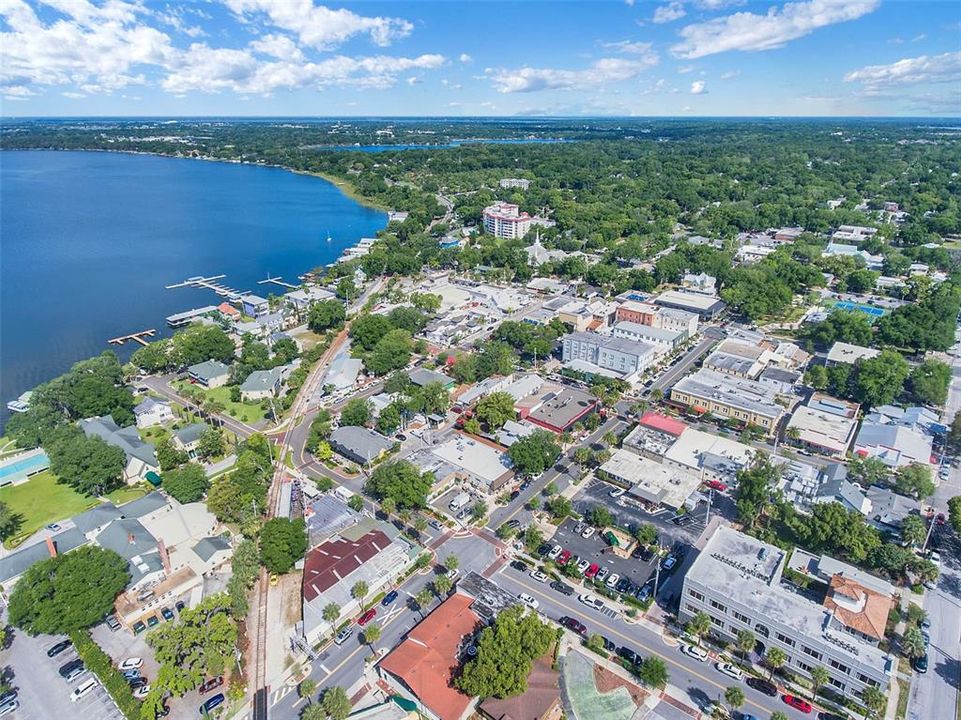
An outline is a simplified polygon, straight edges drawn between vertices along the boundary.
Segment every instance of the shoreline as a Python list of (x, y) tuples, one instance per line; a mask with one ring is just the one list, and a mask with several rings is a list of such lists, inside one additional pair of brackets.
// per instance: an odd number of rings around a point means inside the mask
[[(228, 159), (203, 156), (188, 156), (152, 151), (121, 149), (91, 148), (37, 147), (31, 148), (18, 148), (0, 149), (0, 153), (5, 152), (86, 152), (136, 155), (199, 161), (277, 169), (297, 175), (313, 177), (323, 180), (335, 186), (342, 194), (365, 207), (387, 213), (391, 209), (359, 193), (354, 185), (347, 180), (325, 173), (298, 169), (274, 163), (259, 163), (236, 159)], [(388, 227), (386, 221), (384, 227)]]

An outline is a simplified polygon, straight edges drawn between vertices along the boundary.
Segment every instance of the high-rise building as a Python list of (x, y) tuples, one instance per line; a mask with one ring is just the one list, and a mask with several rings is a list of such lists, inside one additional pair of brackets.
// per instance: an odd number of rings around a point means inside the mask
[(521, 212), (517, 205), (504, 202), (498, 202), (485, 208), (483, 212), (483, 221), (485, 230), (501, 239), (519, 239), (524, 237), (530, 229), (532, 220), (531, 216), (525, 212)]

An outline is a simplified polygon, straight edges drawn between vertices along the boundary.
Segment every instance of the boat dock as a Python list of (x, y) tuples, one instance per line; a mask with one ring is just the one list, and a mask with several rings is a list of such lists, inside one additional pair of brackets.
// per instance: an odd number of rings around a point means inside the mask
[(258, 284), (267, 284), (272, 283), (291, 290), (296, 290), (300, 287), (283, 281), (281, 276), (272, 279), (268, 273), (268, 277), (264, 280), (258, 281)]
[(211, 277), (197, 276), (191, 277), (182, 282), (165, 286), (166, 289), (171, 289), (183, 287), (193, 287), (209, 289), (213, 291), (220, 296), (232, 300), (237, 300), (243, 295), (248, 293), (238, 291), (218, 281), (226, 277), (223, 273)]
[(108, 340), (109, 344), (123, 345), (129, 340), (137, 342), (144, 346), (150, 344), (143, 338), (148, 337), (153, 337), (156, 333), (155, 328), (146, 330), (119, 337)]
[(167, 325), (174, 329), (188, 324), (197, 318), (217, 310), (217, 306), (211, 305), (174, 314), (166, 318)]

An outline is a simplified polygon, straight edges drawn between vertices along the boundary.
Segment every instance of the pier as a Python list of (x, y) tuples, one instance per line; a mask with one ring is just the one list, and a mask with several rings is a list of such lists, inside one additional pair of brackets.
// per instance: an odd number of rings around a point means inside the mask
[(217, 310), (217, 306), (207, 306), (190, 310), (168, 316), (166, 319), (167, 324), (172, 328), (180, 327), (188, 324), (197, 318), (208, 314)]
[(270, 277), (269, 272), (266, 279), (258, 281), (258, 284), (267, 284), (272, 283), (291, 290), (296, 290), (300, 287), (283, 281), (281, 276), (273, 278)]
[(246, 293), (238, 291), (218, 281), (226, 277), (223, 273), (218, 275), (206, 277), (202, 276), (197, 276), (191, 277), (184, 281), (170, 285), (165, 286), (166, 289), (173, 289), (183, 287), (194, 287), (208, 289), (213, 291), (218, 295), (226, 298), (230, 300), (236, 300)]
[(148, 346), (148, 342), (143, 338), (148, 337), (153, 337), (156, 333), (155, 328), (142, 331), (115, 338), (108, 340), (108, 344), (123, 345), (129, 340), (137, 342), (144, 346)]

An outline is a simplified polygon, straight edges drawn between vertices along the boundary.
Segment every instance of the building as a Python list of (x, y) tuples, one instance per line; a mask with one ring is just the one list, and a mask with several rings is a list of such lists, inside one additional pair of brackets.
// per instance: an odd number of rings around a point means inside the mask
[(230, 370), (229, 366), (216, 360), (210, 360), (188, 367), (188, 375), (190, 380), (208, 389), (214, 389), (222, 386), (226, 384), (229, 378)]
[(583, 420), (597, 408), (597, 399), (589, 393), (579, 389), (567, 386), (556, 387), (552, 383), (545, 393), (542, 385), (542, 393), (533, 404), (515, 405), (519, 412), (521, 418), (553, 432), (560, 433), (568, 431), (577, 423)]
[(682, 334), (684, 340), (689, 339), (698, 333), (699, 317), (696, 313), (672, 308), (661, 307), (654, 319), (654, 327), (666, 330), (678, 332)]
[(878, 229), (864, 226), (841, 225), (832, 235), (831, 240), (838, 243), (859, 243), (876, 235)]
[(685, 505), (691, 495), (702, 482), (696, 475), (672, 465), (662, 464), (622, 448), (615, 450), (611, 457), (599, 468), (614, 481), (628, 488), (629, 493), (643, 502), (651, 509), (664, 508), (676, 510)]
[(344, 457), (360, 465), (366, 465), (378, 459), (392, 449), (394, 443), (384, 436), (370, 429), (354, 426), (344, 426), (334, 429), (330, 436), (329, 442), (333, 450)]
[(682, 379), (671, 389), (671, 398), (673, 402), (693, 407), (696, 412), (707, 412), (761, 427), (769, 434), (773, 432), (786, 409), (775, 401), (776, 393), (770, 386), (750, 380), (734, 377), (706, 369), (701, 370)]
[(232, 321), (241, 320), (241, 315), (240, 311), (228, 303), (224, 302), (216, 307), (216, 310), (226, 319)]
[(626, 322), (649, 326), (653, 326), (659, 310), (657, 306), (649, 303), (632, 300), (627, 300), (619, 305), (615, 312), (615, 320), (617, 323)]
[(327, 300), (336, 299), (336, 294), (324, 288), (312, 287), (295, 290), (284, 294), (284, 299), (287, 305), (293, 310), (298, 313), (305, 313), (310, 307), (314, 303)]
[(136, 419), (136, 426), (141, 429), (158, 425), (162, 425), (175, 420), (175, 416), (169, 403), (165, 401), (158, 400), (148, 397), (136, 406), (133, 411)]
[(890, 467), (897, 468), (914, 463), (918, 463), (928, 466), (932, 461), (932, 442), (931, 438), (907, 427), (864, 420), (854, 442), (854, 453), (863, 458), (870, 457), (877, 458)]
[(468, 480), (480, 490), (488, 494), (496, 493), (505, 487), (514, 475), (510, 459), (500, 446), (456, 432), (450, 439), (439, 445), (430, 448), (430, 455), (456, 469), (458, 476)]
[(241, 396), (244, 401), (253, 401), (276, 397), (281, 393), (286, 378), (290, 371), (290, 366), (280, 366), (265, 370), (256, 370), (250, 373), (240, 386)]
[(858, 360), (874, 358), (880, 354), (879, 350), (860, 346), (842, 342), (835, 342), (830, 349), (826, 358), (826, 366), (831, 367), (842, 363), (851, 365), (855, 364)]
[(721, 373), (741, 378), (756, 379), (767, 366), (772, 354), (769, 350), (734, 339), (727, 339), (718, 348), (705, 359), (702, 367)]
[(857, 427), (857, 420), (806, 406), (798, 406), (787, 423), (786, 436), (791, 444), (797, 445), (821, 454), (840, 459), (846, 456)]
[(698, 293), (686, 292), (678, 290), (669, 290), (656, 297), (654, 303), (660, 306), (680, 310), (697, 314), (702, 319), (712, 319), (726, 308), (726, 304), (717, 297)]
[(682, 332), (626, 321), (616, 323), (612, 330), (613, 337), (625, 339), (654, 345), (660, 348), (662, 353), (675, 350), (685, 339), (686, 335)]
[(346, 390), (354, 386), (363, 367), (363, 361), (359, 358), (352, 358), (346, 352), (338, 355), (327, 370), (323, 384), (318, 388), (322, 393), (325, 385), (331, 385), (335, 391)]
[(843, 243), (830, 242), (822, 253), (822, 257), (838, 256), (841, 257), (861, 257), (869, 270), (879, 270), (883, 267), (884, 259), (883, 255), (873, 255), (865, 250), (859, 250), (857, 246)]
[(890, 405), (885, 405), (873, 408), (865, 417), (865, 421), (883, 424), (896, 425), (908, 428), (920, 434), (936, 435), (946, 431), (945, 425), (941, 424), (939, 416), (930, 409), (920, 406), (913, 406), (902, 408)]
[(569, 368), (587, 374), (596, 374), (623, 379), (629, 382), (636, 381), (649, 367), (655, 363), (660, 353), (655, 345), (614, 337), (582, 332), (576, 332), (562, 337), (562, 360)]
[(568, 253), (559, 249), (550, 249), (546, 248), (541, 244), (539, 232), (534, 243), (524, 249), (528, 256), (528, 263), (533, 267), (538, 267), (544, 263), (556, 260), (562, 260), (569, 257), (583, 256), (583, 253), (577, 252)]
[(785, 397), (789, 397), (793, 396), (796, 386), (802, 380), (802, 374), (797, 371), (783, 369), (779, 367), (767, 366), (757, 378), (757, 381), (773, 388), (777, 394)]
[(705, 294), (711, 296), (716, 296), (716, 278), (703, 272), (698, 274), (686, 273), (682, 279), (682, 285), (687, 291)]
[(526, 191), (529, 188), (530, 180), (517, 178), (504, 178), (499, 181), (499, 186), (505, 189), (518, 188)]
[(246, 316), (256, 318), (269, 312), (269, 303), (267, 299), (251, 294), (242, 295), (240, 300), (242, 311)]
[(856, 419), (860, 405), (856, 403), (839, 399), (822, 392), (814, 392), (808, 401), (807, 406), (817, 411), (850, 419)]
[(204, 423), (193, 423), (172, 432), (172, 443), (175, 448), (183, 452), (187, 453), (188, 457), (192, 459), (196, 457), (201, 438), (209, 427)]
[(134, 484), (147, 479), (148, 472), (158, 473), (160, 466), (156, 456), (154, 446), (142, 440), (136, 427), (120, 428), (110, 416), (79, 420), (79, 426), (87, 437), (99, 437), (108, 444), (123, 450), (126, 460), (124, 471), (124, 480), (129, 484)]
[(865, 493), (867, 504), (867, 511), (863, 513), (872, 525), (883, 532), (894, 531), (899, 531), (905, 518), (910, 515), (921, 515), (921, 504), (913, 498), (898, 494), (888, 488), (877, 486), (870, 486)]
[(530, 229), (532, 218), (528, 213), (520, 211), (517, 205), (504, 202), (497, 202), (483, 210), (483, 222), (485, 230), (489, 233), (501, 239), (519, 239), (524, 237)]
[(442, 373), (424, 368), (415, 368), (409, 372), (409, 377), (412, 384), (422, 388), (431, 383), (438, 383), (446, 389), (452, 388), (455, 384), (454, 379)]
[(482, 715), (490, 720), (560, 720), (564, 712), (561, 703), (559, 680), (561, 674), (552, 668), (552, 656), (548, 654), (534, 660), (532, 669), (527, 678), (527, 689), (521, 694), (505, 698), (488, 697), (479, 704), (478, 709)]
[(662, 453), (661, 458), (662, 462), (688, 471), (696, 475), (701, 482), (715, 480), (730, 485), (734, 483), (738, 471), (748, 466), (754, 458), (755, 452), (754, 448), (734, 440), (691, 428), (685, 428), (667, 450)]
[(785, 670), (809, 677), (813, 667), (822, 666), (829, 672), (829, 686), (840, 693), (858, 697), (867, 686), (874, 686), (886, 693), (897, 664), (893, 656), (879, 648), (872, 634), (880, 627), (882, 633), (893, 599), (881, 597), (871, 581), (858, 582), (863, 574), (837, 561), (821, 603), (782, 584), (782, 573), (787, 564), (784, 550), (721, 525), (714, 532), (685, 575), (678, 618), (682, 624), (701, 611), (711, 618), (711, 632), (726, 641), (735, 641), (739, 630), (750, 630), (758, 638), (757, 653), (763, 653), (776, 646), (786, 655)]

